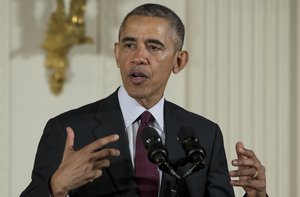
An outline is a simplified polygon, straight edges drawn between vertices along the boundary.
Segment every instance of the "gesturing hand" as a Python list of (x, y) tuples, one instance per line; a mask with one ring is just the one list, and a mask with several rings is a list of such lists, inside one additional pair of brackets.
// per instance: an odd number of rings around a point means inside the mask
[(233, 160), (232, 161), (232, 165), (238, 167), (238, 169), (236, 170), (230, 171), (229, 175), (232, 177), (237, 177), (240, 179), (236, 180), (231, 180), (231, 185), (236, 186), (243, 187), (247, 194), (247, 197), (266, 197), (266, 183), (265, 168), (260, 162), (252, 150), (249, 150), (245, 148), (242, 142), (238, 142), (236, 145), (236, 153), (238, 158)]
[(94, 180), (102, 175), (102, 169), (109, 166), (110, 163), (107, 157), (112, 156), (117, 156), (120, 154), (119, 150), (111, 148), (106, 148), (102, 149), (102, 147), (106, 145), (119, 139), (119, 135), (111, 135), (97, 140), (87, 145), (81, 149), (77, 151), (73, 150), (74, 140), (75, 137), (72, 128), (68, 127), (67, 130), (67, 137), (62, 161), (59, 167), (52, 177), (50, 183), (53, 197), (60, 196), (66, 196), (69, 191), (73, 189), (83, 185)]

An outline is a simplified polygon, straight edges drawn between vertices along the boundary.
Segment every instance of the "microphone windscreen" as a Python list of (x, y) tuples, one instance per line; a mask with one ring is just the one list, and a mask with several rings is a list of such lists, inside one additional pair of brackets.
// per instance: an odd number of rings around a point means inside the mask
[(178, 138), (179, 142), (184, 144), (188, 142), (185, 141), (188, 140), (189, 142), (189, 138), (197, 139), (197, 137), (192, 127), (183, 127), (179, 130), (178, 134)]
[(144, 128), (141, 134), (142, 141), (144, 146), (147, 148), (149, 143), (152, 139), (156, 139), (160, 138), (159, 134), (157, 132), (154, 128), (150, 127), (145, 127), (147, 128)]

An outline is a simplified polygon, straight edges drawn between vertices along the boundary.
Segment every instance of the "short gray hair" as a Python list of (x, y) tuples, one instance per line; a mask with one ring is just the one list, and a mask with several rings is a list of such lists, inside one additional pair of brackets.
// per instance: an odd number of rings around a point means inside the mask
[(127, 20), (130, 16), (140, 16), (153, 17), (157, 17), (166, 19), (170, 22), (171, 26), (175, 31), (177, 39), (176, 37), (174, 41), (175, 42), (175, 46), (177, 50), (181, 50), (183, 46), (184, 43), (185, 29), (184, 25), (178, 15), (176, 14), (170, 9), (162, 5), (156, 4), (152, 4), (148, 3), (150, 4), (144, 4), (140, 6), (137, 7), (127, 14), (125, 18), (123, 20), (120, 27), (119, 32), (119, 38), (120, 40), (120, 35), (124, 28), (125, 24)]

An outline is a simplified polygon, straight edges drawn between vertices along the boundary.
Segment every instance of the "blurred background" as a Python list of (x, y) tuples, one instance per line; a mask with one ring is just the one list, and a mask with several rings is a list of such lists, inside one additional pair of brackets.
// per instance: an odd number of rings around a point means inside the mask
[[(107, 96), (118, 87), (121, 81), (113, 56), (113, 44), (117, 40), (118, 28), (125, 14), (138, 5), (148, 2), (160, 3), (173, 9), (182, 19), (186, 26), (185, 48), (190, 52), (190, 61), (184, 72), (171, 77), (166, 94), (166, 98), (192, 111), (200, 114), (218, 123), (223, 131), (228, 162), (231, 170), (230, 160), (236, 158), (234, 149), (236, 141), (243, 141), (247, 148), (253, 149), (267, 169), (267, 191), (271, 197), (293, 197), (300, 196), (300, 155), (299, 150), (300, 132), (300, 13), (300, 2), (296, 0), (176, 0), (153, 1), (133, 0), (88, 0), (86, 10), (86, 34), (94, 39), (94, 44), (87, 44), (73, 47), (68, 55), (69, 63), (68, 77), (61, 93), (55, 97), (50, 90), (44, 64), (45, 52), (41, 47), (45, 38), (51, 13), (56, 9), (56, 0), (0, 0), (0, 131), (0, 196), (7, 197), (19, 196), (21, 192), (30, 182), (30, 176), (38, 143), (45, 125), (48, 119), (65, 111), (100, 99)], [(242, 189), (236, 188), (236, 196), (242, 196)], [(66, 7), (70, 4), (70, 0), (65, 0)]]

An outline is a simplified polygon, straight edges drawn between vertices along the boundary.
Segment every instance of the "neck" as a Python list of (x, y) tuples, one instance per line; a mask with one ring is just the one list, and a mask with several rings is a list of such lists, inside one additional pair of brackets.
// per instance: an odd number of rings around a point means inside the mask
[(159, 102), (163, 96), (163, 95), (161, 96), (156, 98), (152, 98), (148, 99), (150, 98), (142, 99), (135, 99), (136, 101), (146, 109), (150, 109), (151, 108)]

